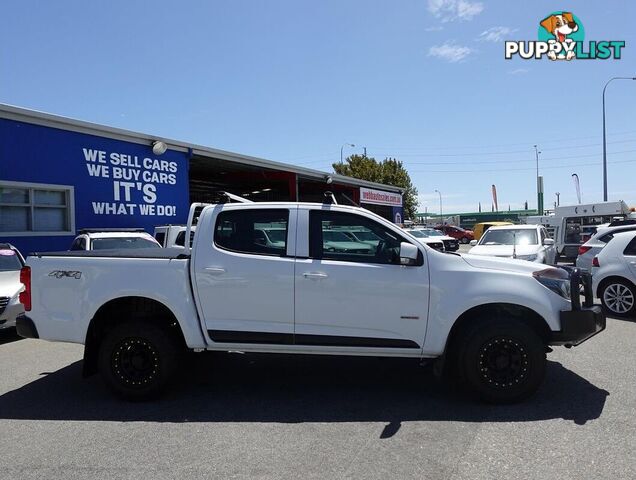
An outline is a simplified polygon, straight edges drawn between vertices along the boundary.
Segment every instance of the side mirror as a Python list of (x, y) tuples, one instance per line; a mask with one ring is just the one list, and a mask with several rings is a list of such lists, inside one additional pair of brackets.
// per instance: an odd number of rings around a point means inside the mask
[(470, 246), (476, 246), (478, 242), (477, 240), (471, 240), (470, 242)]
[(544, 239), (543, 244), (545, 246), (551, 246), (555, 244), (555, 243), (554, 239), (549, 238), (545, 238), (547, 239)]
[(405, 242), (401, 242), (400, 247), (400, 264), (407, 266), (412, 266), (417, 264), (419, 249), (415, 245)]

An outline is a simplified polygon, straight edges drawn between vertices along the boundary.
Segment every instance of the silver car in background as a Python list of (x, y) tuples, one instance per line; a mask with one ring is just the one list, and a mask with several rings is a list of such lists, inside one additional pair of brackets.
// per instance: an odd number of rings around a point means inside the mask
[(614, 235), (618, 233), (636, 230), (636, 225), (616, 225), (612, 226), (604, 227), (599, 226), (596, 233), (586, 242), (579, 247), (576, 262), (576, 266), (580, 268), (585, 269), (591, 272), (593, 259), (607, 244), (612, 239)]

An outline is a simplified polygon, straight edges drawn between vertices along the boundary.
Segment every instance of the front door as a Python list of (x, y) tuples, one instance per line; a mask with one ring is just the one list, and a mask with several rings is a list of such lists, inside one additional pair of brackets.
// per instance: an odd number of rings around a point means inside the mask
[[(425, 256), (421, 251), (420, 266), (400, 266), (399, 261), (400, 242), (407, 240), (394, 230), (370, 217), (353, 213), (328, 210), (309, 210), (309, 258), (299, 258), (296, 265), (295, 284), (295, 343), (299, 345), (321, 345), (341, 347), (361, 347), (391, 349), (412, 349), (415, 353), (420, 351), (424, 341), (427, 320), (429, 279)], [(299, 219), (299, 229), (303, 225)]]
[[(293, 311), (295, 224), (296, 209), (280, 208), (259, 208), (247, 209), (243, 206), (237, 209), (230, 206), (222, 209), (217, 215), (213, 227), (213, 240), (207, 245), (197, 245), (194, 268), (197, 293), (207, 332), (212, 341), (223, 343), (258, 344), (291, 344), (293, 340)], [(268, 236), (276, 240), (263, 241)]]

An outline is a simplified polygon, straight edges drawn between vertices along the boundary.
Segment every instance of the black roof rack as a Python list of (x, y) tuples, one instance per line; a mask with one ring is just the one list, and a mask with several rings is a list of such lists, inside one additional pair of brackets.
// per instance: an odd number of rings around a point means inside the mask
[(118, 232), (127, 233), (145, 233), (145, 230), (142, 228), (83, 228), (78, 230), (79, 235), (83, 234), (98, 233), (114, 233)]

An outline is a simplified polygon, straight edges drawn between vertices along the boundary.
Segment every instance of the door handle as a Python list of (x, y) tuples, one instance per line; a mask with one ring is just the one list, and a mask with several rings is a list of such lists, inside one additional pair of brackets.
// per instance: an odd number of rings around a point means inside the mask
[(328, 278), (328, 276), (326, 273), (318, 272), (306, 272), (302, 274), (305, 278), (314, 279), (321, 279)]
[(213, 275), (219, 275), (225, 273), (226, 271), (224, 268), (220, 267), (205, 267), (204, 269), (205, 273), (207, 273)]

